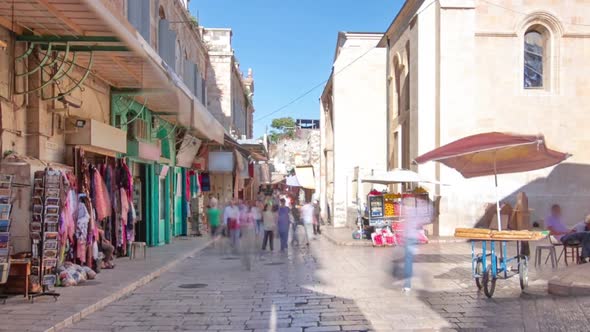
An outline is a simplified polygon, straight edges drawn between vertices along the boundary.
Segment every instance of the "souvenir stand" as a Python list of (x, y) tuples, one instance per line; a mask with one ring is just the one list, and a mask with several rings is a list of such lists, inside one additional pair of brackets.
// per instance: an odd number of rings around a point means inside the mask
[[(10, 228), (11, 218), (10, 214), (11, 210), (12, 184), (12, 176), (8, 175), (0, 175), (0, 284), (4, 284), (7, 282), (10, 265)], [(6, 296), (0, 294), (0, 299), (5, 300)]]
[(34, 173), (33, 195), (32, 202), (32, 220), (30, 224), (30, 232), (32, 243), (32, 261), (30, 282), (33, 286), (37, 285), (41, 285), (41, 292), (30, 295), (31, 301), (40, 296), (53, 296), (56, 301), (60, 294), (56, 293), (52, 289), (56, 284), (57, 280), (58, 244), (59, 235), (58, 231), (61, 205), (61, 196), (63, 188), (63, 181), (61, 172), (48, 168), (44, 171), (38, 171)]

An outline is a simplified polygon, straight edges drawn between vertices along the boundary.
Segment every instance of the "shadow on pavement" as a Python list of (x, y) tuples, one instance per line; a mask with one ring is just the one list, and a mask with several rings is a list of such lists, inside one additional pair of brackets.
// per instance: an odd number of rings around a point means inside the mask
[(83, 320), (71, 330), (122, 331), (153, 330), (220, 331), (297, 331), (301, 332), (328, 331), (371, 331), (373, 327), (353, 300), (320, 292), (313, 289), (320, 282), (315, 275), (319, 265), (307, 247), (289, 249), (289, 254), (256, 252), (251, 271), (246, 270), (242, 264), (242, 257), (231, 252), (225, 242), (215, 247), (210, 246), (198, 254), (183, 261), (180, 265), (149, 284), (137, 290), (130, 296)]

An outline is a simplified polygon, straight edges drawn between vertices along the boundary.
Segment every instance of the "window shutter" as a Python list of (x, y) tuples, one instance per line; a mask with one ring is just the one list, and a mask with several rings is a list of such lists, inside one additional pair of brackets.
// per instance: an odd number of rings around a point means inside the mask
[(195, 64), (191, 62), (187, 59), (185, 59), (184, 66), (183, 70), (184, 68), (183, 78), (185, 83), (191, 92), (194, 94), (195, 88)]
[(168, 20), (162, 19), (159, 22), (159, 43), (158, 52), (160, 56), (166, 63), (170, 68), (174, 68), (176, 63), (176, 33), (169, 29), (169, 24)]
[(141, 0), (128, 0), (128, 20), (138, 31), (149, 44), (150, 40), (150, 31), (149, 27), (150, 19), (150, 2)]
[(200, 101), (202, 102), (202, 99), (200, 95), (201, 83), (201, 77), (198, 66), (196, 64), (195, 66), (195, 72), (194, 81), (195, 81), (193, 93), (196, 98)]

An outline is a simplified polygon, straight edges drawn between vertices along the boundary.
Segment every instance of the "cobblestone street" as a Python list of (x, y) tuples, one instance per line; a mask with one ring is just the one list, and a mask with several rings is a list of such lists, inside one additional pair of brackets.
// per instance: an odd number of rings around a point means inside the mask
[[(238, 257), (221, 254), (219, 249), (208, 248), (196, 256), (187, 259), (173, 269), (129, 296), (88, 317), (72, 327), (68, 331), (168, 331), (179, 330), (202, 331), (367, 331), (471, 329), (493, 328), (505, 331), (546, 331), (551, 330), (586, 331), (590, 321), (590, 298), (557, 298), (546, 295), (542, 290), (531, 294), (521, 294), (516, 277), (508, 281), (499, 280), (497, 293), (492, 300), (477, 291), (470, 277), (469, 248), (465, 243), (447, 244), (432, 244), (419, 247), (416, 257), (414, 287), (409, 295), (401, 294), (401, 284), (391, 276), (399, 273), (402, 251), (398, 249), (335, 246), (324, 239), (313, 241), (311, 249), (294, 249), (284, 256), (278, 253), (266, 254), (257, 258), (252, 271), (244, 271)], [(536, 288), (533, 273), (532, 290)]]

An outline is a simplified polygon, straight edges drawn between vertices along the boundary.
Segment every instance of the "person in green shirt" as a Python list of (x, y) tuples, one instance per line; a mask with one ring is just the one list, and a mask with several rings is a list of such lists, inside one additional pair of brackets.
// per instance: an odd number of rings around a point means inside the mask
[(214, 237), (218, 235), (218, 232), (220, 228), (221, 211), (218, 209), (217, 204), (217, 199), (215, 198), (211, 198), (207, 212), (207, 217), (210, 228), (211, 236)]

